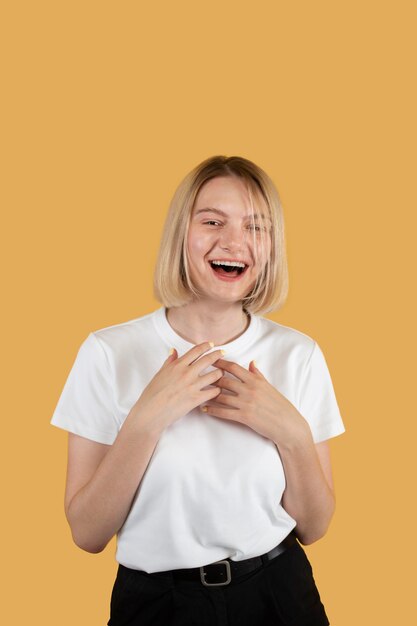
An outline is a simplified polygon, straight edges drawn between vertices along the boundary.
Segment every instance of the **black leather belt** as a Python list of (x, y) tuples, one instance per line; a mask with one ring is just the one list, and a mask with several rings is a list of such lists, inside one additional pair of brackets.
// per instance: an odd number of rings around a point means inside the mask
[(184, 580), (199, 581), (206, 586), (220, 586), (229, 584), (234, 579), (251, 572), (260, 567), (267, 564), (297, 542), (295, 535), (292, 531), (281, 543), (268, 552), (262, 555), (240, 561), (233, 561), (230, 559), (223, 560), (201, 567), (173, 570), (170, 572), (175, 580)]

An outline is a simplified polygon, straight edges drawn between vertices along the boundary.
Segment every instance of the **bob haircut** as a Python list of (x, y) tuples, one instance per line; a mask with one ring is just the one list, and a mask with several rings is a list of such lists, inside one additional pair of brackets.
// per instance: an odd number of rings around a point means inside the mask
[[(227, 157), (219, 155), (206, 159), (189, 172), (178, 186), (172, 198), (163, 231), (154, 273), (154, 295), (166, 308), (183, 306), (202, 295), (190, 278), (187, 248), (188, 232), (191, 217), (197, 195), (204, 183), (216, 177), (225, 176), (237, 177), (243, 181), (247, 189), (253, 214), (253, 205), (266, 208), (271, 224), (271, 253), (263, 269), (258, 275), (254, 286), (242, 300), (242, 308), (246, 313), (261, 314), (280, 309), (285, 302), (288, 294), (288, 271), (283, 213), (278, 192), (270, 177), (258, 166), (249, 160), (238, 156)], [(254, 241), (255, 255), (258, 243)], [(264, 233), (261, 237), (261, 247), (263, 244)], [(258, 237), (253, 230), (253, 237)]]

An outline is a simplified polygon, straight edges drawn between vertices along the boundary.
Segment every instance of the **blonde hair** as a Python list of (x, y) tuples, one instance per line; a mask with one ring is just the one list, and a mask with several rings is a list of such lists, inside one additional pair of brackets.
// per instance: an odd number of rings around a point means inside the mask
[[(253, 213), (253, 197), (258, 205), (265, 204), (271, 221), (271, 248), (270, 257), (257, 278), (255, 285), (242, 301), (243, 310), (257, 315), (280, 309), (285, 302), (288, 294), (288, 271), (283, 213), (278, 192), (270, 177), (258, 166), (245, 158), (236, 156), (213, 156), (203, 161), (187, 174), (177, 188), (171, 201), (164, 227), (154, 273), (154, 296), (167, 308), (181, 306), (199, 297), (201, 293), (191, 279), (189, 271), (187, 253), (187, 242), (190, 219), (197, 195), (204, 183), (216, 177), (225, 176), (237, 177), (245, 183), (248, 192)], [(264, 240), (262, 235), (261, 246)]]

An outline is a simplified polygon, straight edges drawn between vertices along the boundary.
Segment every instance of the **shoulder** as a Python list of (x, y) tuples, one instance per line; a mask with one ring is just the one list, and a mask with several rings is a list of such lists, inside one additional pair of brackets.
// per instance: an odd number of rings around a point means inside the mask
[(260, 332), (259, 334), (261, 342), (264, 342), (265, 346), (273, 347), (282, 352), (298, 357), (302, 360), (309, 358), (313, 352), (317, 343), (314, 338), (302, 331), (261, 316), (258, 317)]
[(157, 343), (154, 321), (154, 311), (137, 318), (103, 327), (91, 331), (85, 340), (81, 347), (81, 352), (88, 354), (90, 359), (103, 360), (113, 369), (118, 367), (122, 363), (128, 365), (138, 361), (138, 355), (151, 352), (155, 349)]
[(90, 340), (94, 341), (99, 344), (105, 349), (112, 349), (116, 350), (124, 347), (130, 344), (135, 343), (142, 338), (149, 337), (153, 327), (153, 318), (155, 311), (130, 320), (99, 328), (91, 332), (89, 336)]

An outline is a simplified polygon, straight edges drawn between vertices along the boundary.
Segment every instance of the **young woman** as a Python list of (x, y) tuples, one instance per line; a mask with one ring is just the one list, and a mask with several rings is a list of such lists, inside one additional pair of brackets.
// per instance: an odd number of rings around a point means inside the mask
[(278, 193), (270, 177), (259, 167), (245, 158), (216, 156), (201, 163), (186, 176), (174, 194), (165, 225), (154, 278), (155, 294), (162, 307), (142, 317), (91, 332), (82, 344), (50, 423), (69, 431), (68, 467), (64, 509), (77, 547), (92, 553), (101, 552), (116, 533), (118, 572), (112, 592), (109, 626), (138, 625), (320, 626), (329, 624), (302, 544), (309, 545), (325, 535), (334, 511), (335, 499), (327, 440), (345, 431), (323, 353), (315, 340), (303, 333), (262, 317), (261, 313), (279, 309), (285, 301), (288, 287), (283, 216)]

